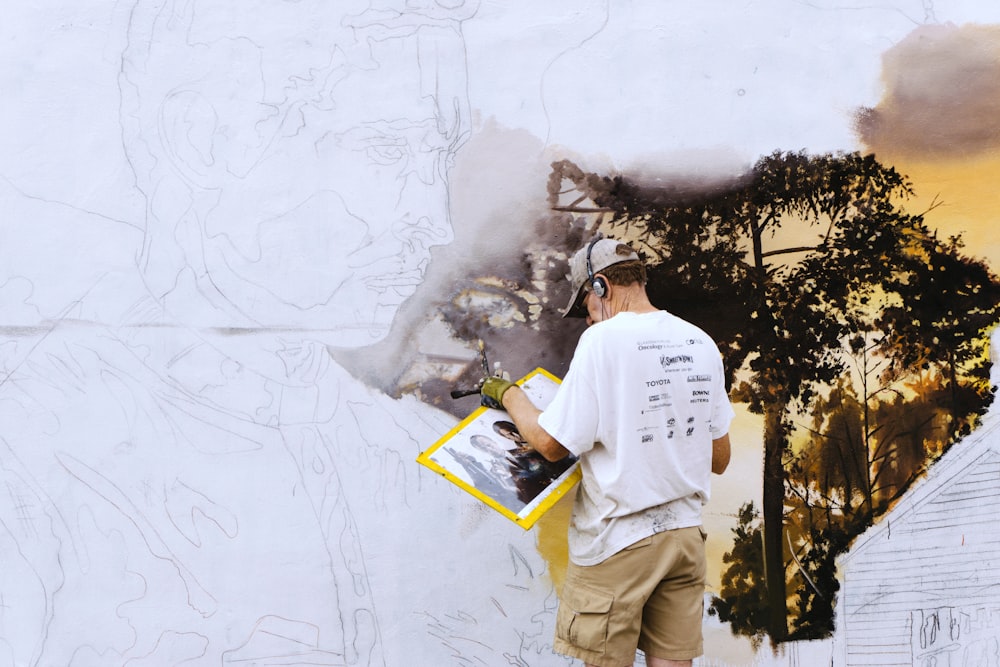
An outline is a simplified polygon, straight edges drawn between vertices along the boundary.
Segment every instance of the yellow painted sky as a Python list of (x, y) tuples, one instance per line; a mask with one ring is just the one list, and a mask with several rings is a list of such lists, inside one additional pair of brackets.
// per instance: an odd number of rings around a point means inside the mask
[(906, 205), (910, 213), (920, 213), (939, 203), (925, 218), (930, 228), (937, 228), (942, 239), (960, 232), (966, 242), (966, 254), (989, 262), (995, 273), (1000, 269), (1000, 236), (994, 231), (1000, 210), (1000, 74), (1000, 25), (961, 25), (923, 25), (883, 55), (883, 96), (875, 107), (859, 112), (856, 129), (866, 152), (873, 152), (879, 160), (909, 177), (918, 196)]
[(1000, 273), (1000, 231), (997, 224), (1000, 219), (1000, 153), (994, 153), (982, 157), (931, 161), (888, 156), (879, 158), (910, 178), (917, 196), (906, 203), (907, 210), (914, 214), (928, 210), (932, 205), (940, 204), (926, 214), (925, 220), (932, 229), (937, 229), (941, 239), (960, 233), (965, 241), (965, 253), (973, 257), (986, 260), (995, 273)]

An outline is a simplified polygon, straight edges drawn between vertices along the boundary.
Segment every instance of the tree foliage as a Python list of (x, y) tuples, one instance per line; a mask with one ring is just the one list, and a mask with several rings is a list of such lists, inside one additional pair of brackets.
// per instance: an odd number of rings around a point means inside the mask
[(729, 623), (734, 633), (750, 637), (756, 649), (765, 639), (764, 629), (767, 623), (767, 609), (765, 601), (759, 594), (764, 584), (762, 533), (759, 513), (751, 500), (739, 509), (737, 526), (732, 531), (734, 535), (734, 547), (722, 557), (727, 567), (722, 576), (720, 595), (714, 599), (708, 610), (709, 614), (718, 616), (721, 621)]

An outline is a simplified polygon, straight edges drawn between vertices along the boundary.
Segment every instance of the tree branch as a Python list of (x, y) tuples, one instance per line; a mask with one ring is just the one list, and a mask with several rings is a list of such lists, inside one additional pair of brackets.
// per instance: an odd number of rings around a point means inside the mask
[(761, 254), (761, 258), (782, 254), (787, 254), (815, 250), (820, 246), (804, 246), (800, 247), (794, 247), (777, 250), (768, 251)]
[(563, 212), (580, 213), (595, 213), (614, 212), (614, 209), (608, 208), (582, 207), (578, 207), (571, 205), (567, 206), (562, 206), (552, 207), (551, 210)]

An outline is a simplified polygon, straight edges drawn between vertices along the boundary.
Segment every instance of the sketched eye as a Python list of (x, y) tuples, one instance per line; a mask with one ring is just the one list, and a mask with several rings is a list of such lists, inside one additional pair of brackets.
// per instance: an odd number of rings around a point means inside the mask
[(414, 131), (408, 122), (404, 127), (397, 127), (381, 122), (368, 124), (353, 128), (336, 136), (338, 144), (343, 149), (362, 152), (371, 165), (389, 166), (402, 164), (403, 169), (415, 154), (415, 146), (412, 135)]
[(373, 145), (366, 148), (366, 154), (370, 160), (374, 163), (386, 166), (394, 164), (406, 158), (406, 152), (402, 146), (398, 145)]

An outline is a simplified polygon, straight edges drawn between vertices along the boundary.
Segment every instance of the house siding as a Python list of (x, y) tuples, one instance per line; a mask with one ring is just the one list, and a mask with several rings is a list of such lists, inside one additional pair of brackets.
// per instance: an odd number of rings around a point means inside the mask
[(1000, 455), (988, 448), (977, 458), (950, 470), (950, 478), (937, 481), (938, 487), (915, 498), (907, 497), (885, 517), (867, 539), (857, 545), (841, 565), (843, 580), (838, 615), (845, 665), (851, 667), (900, 666), (1000, 666), (1000, 472)]

